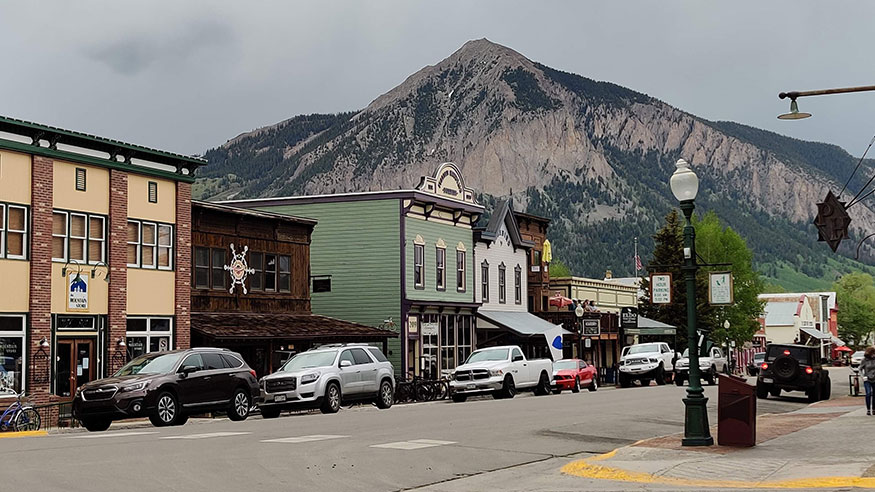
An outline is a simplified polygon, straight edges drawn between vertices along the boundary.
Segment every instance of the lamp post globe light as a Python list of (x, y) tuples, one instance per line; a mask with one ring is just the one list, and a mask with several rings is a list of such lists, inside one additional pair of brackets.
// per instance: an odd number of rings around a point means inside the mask
[(685, 225), (683, 230), (684, 248), (684, 262), (682, 268), (686, 286), (688, 347), (689, 357), (689, 383), (686, 396), (683, 400), (685, 405), (684, 437), (681, 443), (685, 446), (711, 446), (714, 441), (710, 433), (707, 410), (707, 401), (701, 383), (701, 375), (699, 367), (699, 352), (696, 319), (696, 279), (697, 267), (695, 248), (695, 232), (691, 220), (694, 209), (694, 201), (698, 191), (698, 178), (685, 160), (679, 159), (676, 164), (676, 169), (670, 179), (670, 186), (673, 194), (678, 199), (685, 218)]

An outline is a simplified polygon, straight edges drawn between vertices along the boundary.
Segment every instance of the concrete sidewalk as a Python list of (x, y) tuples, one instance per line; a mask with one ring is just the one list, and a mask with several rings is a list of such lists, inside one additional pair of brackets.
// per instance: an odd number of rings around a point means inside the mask
[[(680, 446), (681, 434), (645, 440), (609, 453), (570, 462), (561, 468), (563, 475), (612, 482), (616, 487), (622, 484), (661, 487), (776, 489), (780, 488), (797, 489), (856, 487), (875, 488), (875, 416), (867, 416), (860, 398), (845, 397), (817, 403), (791, 413), (760, 416), (757, 421), (757, 446), (752, 448), (733, 448), (721, 446), (690, 448)], [(711, 430), (716, 442), (717, 430), (715, 425)]]

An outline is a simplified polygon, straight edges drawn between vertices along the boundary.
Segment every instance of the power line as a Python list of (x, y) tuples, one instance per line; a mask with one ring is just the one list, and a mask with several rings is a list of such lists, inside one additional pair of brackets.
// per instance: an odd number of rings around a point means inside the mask
[(862, 155), (855, 168), (838, 195), (839, 199), (842, 194), (847, 187), (851, 180), (854, 176), (862, 163), (865, 157), (869, 150), (875, 142), (875, 134), (873, 137), (863, 155)]

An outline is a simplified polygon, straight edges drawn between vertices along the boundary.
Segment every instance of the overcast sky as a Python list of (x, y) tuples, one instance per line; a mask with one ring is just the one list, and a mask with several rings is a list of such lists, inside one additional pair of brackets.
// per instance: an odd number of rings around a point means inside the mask
[(673, 1), (643, 2), (459, 1), (199, 1), (60, 1), (4, 2), (0, 8), (0, 46), (5, 58), (0, 75), (0, 114), (189, 154), (202, 152), (243, 132), (299, 114), (359, 109), (424, 66), (437, 63), (470, 39), (485, 37), (513, 48), (534, 61), (596, 79), (611, 81), (648, 94), (691, 113), (713, 120), (732, 120), (800, 138), (837, 144), (859, 156), (875, 133), (875, 92), (799, 99), (800, 109), (815, 114), (808, 121), (786, 122), (775, 119), (790, 106), (777, 98), (777, 92), (875, 84), (871, 50), (875, 43), (875, 2)]

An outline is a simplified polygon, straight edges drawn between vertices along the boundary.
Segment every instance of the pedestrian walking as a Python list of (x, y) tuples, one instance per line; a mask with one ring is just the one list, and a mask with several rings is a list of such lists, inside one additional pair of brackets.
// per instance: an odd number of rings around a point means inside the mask
[(859, 367), (860, 374), (864, 381), (865, 397), (865, 402), (867, 410), (867, 415), (872, 415), (873, 386), (875, 388), (875, 346), (870, 346), (865, 350), (863, 359)]

